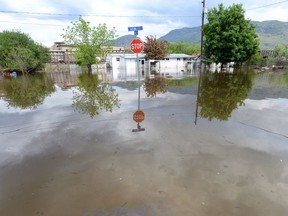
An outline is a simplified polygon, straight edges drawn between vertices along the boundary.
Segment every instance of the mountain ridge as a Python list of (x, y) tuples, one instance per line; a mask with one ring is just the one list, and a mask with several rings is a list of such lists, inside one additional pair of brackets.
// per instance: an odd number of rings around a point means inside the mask
[[(288, 22), (286, 22), (275, 20), (268, 20), (264, 21), (250, 21), (256, 26), (255, 30), (259, 38), (260, 42), (260, 49), (274, 49), (275, 45), (287, 44), (288, 34)], [(172, 30), (163, 36), (159, 37), (159, 40), (166, 40), (169, 42), (186, 42), (190, 44), (200, 43), (201, 37), (201, 25), (196, 27), (186, 27)], [(131, 40), (136, 37), (133, 35), (125, 35), (118, 38), (117, 37), (115, 45), (118, 46), (129, 47)]]

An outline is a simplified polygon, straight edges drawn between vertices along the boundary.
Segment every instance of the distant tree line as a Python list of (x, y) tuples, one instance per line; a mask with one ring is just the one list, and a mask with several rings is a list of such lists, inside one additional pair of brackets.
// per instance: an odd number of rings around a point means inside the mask
[(192, 45), (186, 42), (176, 42), (174, 43), (169, 43), (168, 48), (168, 53), (170, 54), (174, 53), (176, 54), (178, 53), (190, 55), (195, 54), (200, 54), (200, 44), (192, 44)]

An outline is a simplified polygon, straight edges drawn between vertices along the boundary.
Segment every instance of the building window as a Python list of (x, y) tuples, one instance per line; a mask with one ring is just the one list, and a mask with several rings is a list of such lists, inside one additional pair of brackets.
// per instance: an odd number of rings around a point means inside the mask
[(168, 61), (169, 61), (169, 58), (164, 59)]
[(116, 58), (116, 61), (120, 61), (120, 58)]
[(180, 58), (177, 58), (177, 61), (180, 61)]

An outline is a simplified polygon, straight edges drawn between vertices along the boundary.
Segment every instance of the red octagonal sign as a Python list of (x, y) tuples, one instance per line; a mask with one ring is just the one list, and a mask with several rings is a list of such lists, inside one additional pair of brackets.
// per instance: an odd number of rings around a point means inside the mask
[(144, 120), (145, 116), (144, 112), (141, 110), (137, 110), (133, 115), (133, 120), (138, 123), (142, 122)]
[(132, 40), (130, 44), (130, 48), (133, 53), (137, 54), (142, 52), (144, 48), (144, 44), (143, 44), (142, 40), (138, 39), (140, 38), (136, 38)]

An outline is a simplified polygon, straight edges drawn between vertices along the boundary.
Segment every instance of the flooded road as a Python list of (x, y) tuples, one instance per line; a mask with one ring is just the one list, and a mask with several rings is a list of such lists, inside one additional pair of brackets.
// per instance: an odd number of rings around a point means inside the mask
[[(120, 99), (109, 105), (114, 110), (107, 110), (107, 103), (100, 103), (93, 106), (99, 108), (97, 116), (94, 109), (86, 109), (87, 99), (80, 107), (75, 107), (75, 92), (81, 93), (79, 88), (61, 88), (57, 84), (53, 92), (49, 83), (49, 93), (33, 108), (14, 107), (12, 102), (8, 110), (9, 99), (2, 97), (0, 106), (0, 216), (62, 216), (66, 215), (73, 216), (182, 216), (186, 215), (209, 216), (213, 215), (230, 216), (269, 216), (273, 215), (286, 216), (288, 211), (288, 85), (282, 79), (260, 74), (247, 82), (248, 77), (220, 78), (210, 74), (206, 76), (207, 89), (203, 80), (200, 98), (197, 99), (197, 80), (174, 81), (154, 91), (150, 89), (151, 82), (141, 87), (141, 108), (145, 114), (145, 119), (141, 124), (145, 131), (133, 133), (136, 124), (131, 117), (137, 108), (137, 83), (131, 82), (115, 83), (111, 85)], [(213, 79), (220, 87), (209, 88)], [(200, 113), (195, 115), (198, 104)], [(223, 99), (234, 99), (226, 103)], [(157, 87), (162, 81), (157, 80)]]

